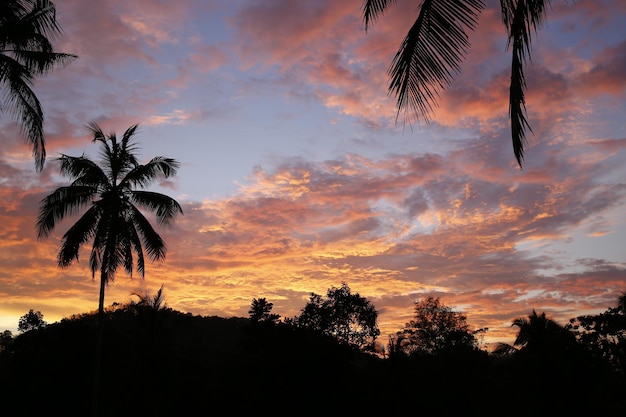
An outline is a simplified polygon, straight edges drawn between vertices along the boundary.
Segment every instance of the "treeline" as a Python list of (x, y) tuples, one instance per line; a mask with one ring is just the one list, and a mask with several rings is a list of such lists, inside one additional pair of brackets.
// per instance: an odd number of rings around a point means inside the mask
[[(414, 317), (404, 328), (391, 337), (384, 351), (373, 354), (372, 348), (379, 333), (376, 323), (377, 313), (370, 302), (344, 285), (329, 289), (325, 297), (314, 293), (297, 317), (283, 318), (273, 312), (273, 304), (264, 298), (253, 298), (247, 318), (200, 317), (167, 308), (161, 288), (155, 296), (139, 295), (139, 301), (108, 307), (105, 315), (98, 415), (103, 416), (165, 416), (198, 415), (237, 416), (252, 413), (263, 415), (306, 415), (324, 413), (355, 415), (407, 414), (429, 416), (490, 414), (508, 416), (584, 414), (599, 415), (623, 415), (625, 410), (624, 344), (626, 329), (623, 297), (603, 314), (575, 318), (563, 327), (537, 311), (513, 321), (519, 332), (513, 345), (503, 345), (491, 353), (481, 349), (479, 339), (486, 329), (471, 329), (464, 314), (452, 310), (439, 299), (430, 297), (414, 302)], [(90, 415), (94, 353), (99, 317), (94, 313), (81, 314), (47, 325), (39, 312), (30, 310), (20, 321), (20, 335), (3, 341), (4, 350), (0, 354), (0, 391), (3, 395), (3, 409), (11, 416), (55, 415), (80, 416)]]

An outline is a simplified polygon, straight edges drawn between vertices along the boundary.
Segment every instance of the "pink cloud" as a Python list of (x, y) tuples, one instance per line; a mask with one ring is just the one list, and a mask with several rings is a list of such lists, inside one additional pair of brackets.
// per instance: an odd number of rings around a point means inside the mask
[[(592, 108), (579, 101), (601, 94), (623, 95), (623, 44), (608, 46), (588, 60), (557, 50), (551, 60), (538, 48), (537, 60), (528, 69), (528, 107), (534, 134), (529, 136), (529, 163), (521, 172), (512, 159), (507, 120), (508, 68), (503, 50), (503, 31), (496, 9), (483, 12), (479, 30), (472, 35), (472, 49), (457, 81), (444, 93), (432, 125), (469, 128), (461, 139), (441, 128), (450, 150), (426, 153), (385, 154), (375, 159), (354, 153), (319, 162), (287, 157), (273, 166), (256, 168), (237, 194), (222, 199), (184, 203), (185, 216), (161, 232), (169, 247), (167, 261), (147, 267), (146, 285), (165, 283), (170, 306), (198, 314), (245, 315), (252, 297), (267, 296), (281, 316), (293, 316), (302, 308), (311, 291), (321, 293), (344, 280), (377, 305), (384, 333), (398, 331), (411, 316), (412, 301), (428, 294), (440, 295), (445, 304), (465, 308), (473, 325), (490, 327), (492, 336), (511, 338), (510, 320), (537, 307), (563, 320), (575, 312), (606, 309), (624, 285), (624, 266), (599, 259), (566, 259), (553, 245), (572, 241), (572, 229), (591, 231), (599, 239), (622, 223), (612, 212), (626, 198), (624, 186), (604, 180), (623, 166), (624, 139), (582, 132), (578, 119)], [(308, 2), (278, 1), (247, 3), (231, 21), (238, 38), (233, 44), (188, 38), (180, 26), (187, 18), (184, 4), (161, 2), (99, 2), (96, 6), (73, 1), (63, 8), (64, 27), (68, 28), (62, 49), (81, 54), (81, 61), (40, 84), (47, 107), (50, 153), (76, 146), (85, 147), (91, 138), (83, 126), (92, 119), (120, 133), (133, 123), (201, 120), (207, 109), (167, 106), (190, 85), (202, 92), (197, 80), (240, 62), (253, 82), (236, 85), (240, 93), (255, 82), (266, 85), (265, 72), (269, 67), (281, 70), (269, 86), (300, 98), (311, 98), (376, 129), (374, 136), (394, 123), (393, 101), (386, 98), (386, 69), (416, 10), (414, 1), (400, 1), (365, 34), (360, 19), (360, 1), (348, 2)], [(29, 148), (3, 127), (0, 192), (0, 233), (4, 269), (0, 274), (0, 300), (12, 300), (0, 307), (20, 314), (42, 303), (60, 316), (96, 308), (97, 289), (84, 262), (65, 270), (56, 269), (55, 256), (63, 227), (50, 239), (37, 242), (34, 229), (39, 200), (59, 182), (53, 162), (37, 177), (32, 171)], [(140, 281), (119, 276), (107, 291), (107, 302), (127, 300)], [(160, 49), (183, 43), (195, 46), (172, 66), (158, 60)], [(612, 16), (590, 1), (581, 5), (599, 21)], [(142, 68), (136, 80), (116, 79), (116, 70)], [(558, 8), (555, 19), (584, 12)], [(566, 59), (565, 72), (553, 63)], [(164, 181), (161, 186), (175, 189), (176, 182)], [(18, 168), (27, 160), (29, 170)], [(96, 12), (99, 19), (84, 19)]]
[(581, 89), (584, 94), (592, 95), (606, 94), (616, 96), (623, 96), (626, 89), (626, 41), (624, 41), (614, 47), (607, 48), (597, 54), (594, 58), (592, 67), (586, 72), (580, 75), (576, 81), (575, 88)]

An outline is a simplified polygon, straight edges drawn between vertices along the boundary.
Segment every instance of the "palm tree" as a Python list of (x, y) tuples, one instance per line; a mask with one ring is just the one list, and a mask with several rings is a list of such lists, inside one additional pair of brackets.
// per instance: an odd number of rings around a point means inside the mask
[(576, 342), (574, 334), (567, 328), (562, 326), (546, 316), (545, 311), (539, 315), (533, 308), (533, 312), (526, 317), (519, 317), (513, 320), (511, 326), (518, 326), (518, 333), (512, 345), (504, 343), (498, 343), (493, 352), (497, 356), (505, 357), (521, 353), (529, 354), (533, 356), (540, 355), (545, 355), (553, 351), (570, 349)]
[[(118, 267), (122, 266), (131, 277), (134, 268), (143, 276), (145, 272), (144, 249), (151, 261), (165, 259), (166, 251), (165, 243), (139, 208), (153, 212), (159, 225), (168, 225), (182, 210), (181, 206), (173, 199), (163, 194), (135, 189), (148, 187), (161, 174), (166, 178), (176, 174), (179, 164), (176, 160), (160, 156), (154, 158), (144, 165), (138, 164), (133, 141), (138, 125), (134, 125), (127, 129), (119, 143), (114, 132), (106, 136), (97, 124), (91, 123), (90, 128), (94, 135), (93, 141), (101, 143), (102, 167), (85, 155), (78, 157), (63, 155), (59, 158), (61, 174), (74, 179), (69, 186), (60, 187), (42, 200), (37, 225), (38, 237), (48, 237), (58, 222), (87, 206), (89, 207), (79, 220), (65, 233), (58, 257), (58, 264), (62, 267), (70, 266), (74, 260), (78, 261), (80, 247), (89, 240), (93, 240), (89, 262), (93, 278), (99, 270), (100, 282), (99, 315), (103, 313), (104, 293), (105, 284), (113, 280)], [(136, 266), (133, 259), (133, 251), (137, 257)]]
[[(416, 20), (406, 36), (392, 62), (388, 71), (390, 78), (389, 93), (396, 96), (398, 112), (404, 111), (406, 120), (408, 114), (428, 122), (439, 97), (439, 92), (451, 83), (455, 74), (460, 73), (460, 64), (470, 46), (467, 31), (475, 28), (478, 22), (478, 17), (485, 5), (484, 0), (423, 0)], [(532, 131), (526, 118), (525, 95), (526, 86), (523, 69), (524, 62), (530, 59), (531, 35), (546, 19), (546, 7), (550, 4), (550, 0), (500, 0), (503, 22), (506, 28), (508, 37), (508, 47), (512, 48), (512, 59), (509, 108), (514, 155), (521, 169), (523, 161), (526, 129)], [(363, 14), (365, 29), (383, 13), (396, 0), (366, 0), (363, 7)]]
[(40, 102), (31, 88), (35, 77), (46, 74), (57, 64), (64, 65), (75, 59), (76, 55), (54, 52), (51, 41), (62, 32), (56, 20), (55, 4), (47, 0), (3, 0), (0, 4), (0, 87), (3, 91), (0, 110), (11, 112), (21, 124), (21, 130), (33, 147), (32, 152), (38, 172), (43, 168), (46, 155), (43, 128), (44, 115)]
[(133, 292), (130, 294), (139, 298), (139, 302), (131, 302), (131, 307), (137, 307), (145, 309), (152, 311), (159, 311), (163, 309), (167, 308), (165, 297), (163, 293), (163, 284), (155, 295), (150, 295), (146, 289), (142, 290), (142, 292)]
[[(97, 413), (97, 403), (104, 309), (104, 287), (113, 280), (118, 267), (122, 266), (131, 277), (135, 268), (143, 277), (145, 272), (144, 251), (152, 261), (165, 259), (166, 249), (164, 242), (140, 209), (153, 213), (159, 225), (168, 225), (178, 214), (182, 214), (182, 208), (175, 200), (163, 194), (136, 189), (147, 187), (161, 175), (167, 178), (176, 174), (179, 164), (176, 160), (160, 156), (152, 158), (146, 165), (139, 164), (136, 155), (137, 149), (133, 141), (138, 126), (134, 125), (127, 129), (119, 142), (114, 132), (106, 136), (97, 124), (91, 122), (89, 126), (94, 135), (93, 141), (101, 144), (101, 166), (85, 155), (78, 157), (63, 155), (59, 158), (61, 174), (69, 177), (73, 180), (70, 185), (60, 187), (42, 200), (37, 225), (38, 237), (48, 237), (58, 222), (86, 207), (86, 211), (64, 235), (57, 259), (60, 267), (69, 267), (74, 260), (78, 261), (80, 247), (88, 241), (92, 242), (89, 264), (94, 279), (97, 270), (100, 275), (100, 284), (98, 318), (99, 327), (96, 349), (96, 367), (94, 379), (94, 413)], [(133, 258), (133, 251), (136, 256), (136, 265)]]
[(521, 317), (514, 320), (511, 326), (517, 326), (519, 329), (518, 334), (514, 342), (514, 346), (518, 346), (521, 351), (529, 353), (533, 355), (550, 355), (555, 352), (561, 355), (565, 352), (575, 350), (576, 342), (574, 334), (567, 329), (546, 316), (545, 311), (539, 316), (535, 310), (527, 318)]

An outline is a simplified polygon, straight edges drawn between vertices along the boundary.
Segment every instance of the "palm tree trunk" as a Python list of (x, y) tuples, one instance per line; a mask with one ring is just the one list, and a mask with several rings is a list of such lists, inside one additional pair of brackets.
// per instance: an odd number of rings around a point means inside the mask
[(101, 364), (102, 348), (104, 319), (104, 292), (106, 281), (106, 273), (101, 270), (99, 298), (99, 304), (97, 320), (97, 331), (95, 351), (95, 359), (93, 377), (92, 408), (92, 417), (97, 417), (99, 413), (98, 413), (100, 390), (100, 378)]

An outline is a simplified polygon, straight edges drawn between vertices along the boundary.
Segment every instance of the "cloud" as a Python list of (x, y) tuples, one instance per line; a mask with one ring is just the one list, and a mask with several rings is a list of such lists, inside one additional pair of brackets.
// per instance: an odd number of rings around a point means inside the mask
[(579, 75), (575, 82), (575, 87), (581, 92), (586, 95), (596, 96), (603, 94), (617, 96), (615, 97), (623, 96), (626, 89), (626, 41), (624, 41), (614, 47), (605, 48), (594, 57), (593, 62), (589, 70)]
[[(93, 5), (71, 0), (57, 6), (66, 32), (59, 49), (80, 54), (80, 59), (36, 84), (46, 111), (48, 154), (91, 152), (86, 122), (97, 121), (104, 129), (121, 131), (133, 124), (145, 125), (154, 149), (161, 149), (157, 129), (176, 139), (164, 141), (179, 155), (188, 147), (203, 155), (218, 152), (232, 137), (215, 126), (226, 119), (258, 141), (267, 140), (262, 129), (269, 117), (283, 123), (309, 119), (309, 113), (299, 115), (291, 108), (272, 113), (273, 102), (262, 100), (262, 109), (245, 107), (266, 91), (294, 102), (319, 102), (329, 111), (328, 124), (335, 122), (350, 150), (319, 158), (304, 158), (286, 145), (269, 162), (251, 158), (249, 175), (235, 193), (214, 199), (184, 198), (184, 214), (171, 227), (160, 229), (169, 251), (164, 263), (147, 265), (145, 287), (157, 289), (164, 283), (169, 306), (196, 314), (245, 316), (252, 298), (266, 297), (283, 317), (297, 315), (312, 292), (320, 294), (344, 281), (377, 306), (384, 335), (397, 331), (411, 318), (413, 301), (428, 295), (440, 296), (445, 304), (463, 309), (474, 327), (490, 327), (489, 338), (512, 338), (511, 320), (536, 308), (563, 321), (580, 312), (599, 312), (612, 305), (623, 286), (626, 266), (614, 260), (591, 258), (569, 249), (578, 244), (601, 246), (623, 227), (625, 137), (602, 127), (607, 108), (602, 101), (621, 99), (624, 88), (624, 43), (607, 40), (597, 49), (554, 48), (545, 32), (540, 32), (527, 73), (527, 103), (531, 128), (524, 171), (517, 168), (512, 157), (508, 119), (509, 57), (497, 7), (482, 12), (479, 29), (471, 34), (472, 48), (456, 80), (443, 94), (431, 124), (417, 130), (416, 139), (398, 139), (393, 98), (388, 98), (386, 69), (415, 15), (415, 1), (399, 1), (365, 33), (361, 22), (361, 2), (250, 1), (233, 4), (206, 2), (103, 1)], [(34, 227), (40, 199), (64, 181), (57, 176), (58, 165), (51, 159), (42, 173), (34, 174), (31, 154), (13, 124), (3, 122), (0, 137), (0, 260), (0, 295), (2, 314), (22, 315), (31, 308), (42, 309), (48, 321), (97, 308), (98, 286), (84, 260), (67, 269), (57, 268), (55, 256), (68, 220), (49, 239), (37, 240)], [(616, 19), (607, 3), (586, 2), (572, 7), (556, 6), (549, 19), (559, 33), (574, 33), (571, 21), (592, 25)], [(106, 303), (125, 302), (143, 281), (121, 275), (107, 288)], [(233, 39), (221, 36), (212, 25), (215, 15), (226, 16)], [(315, 125), (305, 132), (298, 132), (288, 139), (323, 141)], [(207, 188), (208, 161), (201, 160), (197, 181)], [(162, 181), (167, 191), (179, 189), (176, 181)], [(197, 135), (202, 141), (185, 142), (187, 135)], [(599, 24), (590, 36), (604, 35)]]
[(172, 124), (174, 125), (181, 124), (188, 120), (192, 119), (192, 116), (183, 110), (177, 109), (168, 114), (164, 115), (154, 115), (149, 117), (146, 124), (150, 126), (156, 126), (166, 124)]
[[(171, 307), (203, 314), (244, 315), (253, 297), (266, 296), (274, 303), (277, 314), (295, 316), (312, 291), (323, 294), (327, 288), (345, 282), (372, 301), (381, 312), (381, 326), (386, 333), (399, 330), (410, 317), (412, 301), (430, 294), (441, 296), (443, 303), (465, 309), (474, 327), (491, 326), (489, 338), (511, 337), (510, 321), (536, 307), (564, 321), (573, 311), (595, 311), (609, 305), (622, 284), (626, 266), (597, 259), (572, 259), (568, 266), (557, 252), (551, 252), (552, 240), (568, 242), (570, 229), (606, 218), (605, 228), (611, 228), (610, 209), (624, 200), (626, 190), (618, 184), (596, 184), (602, 172), (580, 170), (579, 174), (555, 183), (551, 175), (531, 172), (489, 177), (472, 174), (471, 154), (484, 154), (483, 146), (467, 146), (466, 153), (390, 155), (376, 159), (350, 154), (338, 159), (316, 162), (291, 157), (270, 168), (258, 167), (237, 194), (225, 199), (184, 203), (184, 215), (171, 227), (160, 231), (169, 246), (168, 258), (163, 264), (147, 265), (147, 286), (164, 283)], [(25, 305), (30, 297), (67, 300), (79, 298), (84, 309), (96, 306), (95, 289), (85, 265), (55, 271), (53, 256), (62, 228), (49, 239), (35, 244), (33, 225), (39, 199), (54, 184), (46, 182), (28, 189), (28, 174), (22, 182), (1, 185), (0, 191), (12, 195), (1, 211), (3, 252), (9, 274), (0, 274), (4, 297), (25, 300), (16, 304), (16, 309)], [(125, 300), (139, 283), (120, 275), (107, 291), (107, 301)], [(623, 149), (620, 141), (601, 141), (587, 146)], [(567, 161), (556, 157), (554, 171), (568, 171)], [(545, 247), (542, 256), (530, 251), (529, 244)], [(490, 167), (490, 155), (483, 155), (482, 166)], [(13, 171), (12, 178), (19, 179), (19, 171)], [(599, 170), (611, 171), (609, 163)], [(557, 270), (548, 275), (541, 271)]]
[[(352, 155), (345, 159), (314, 163), (293, 158), (270, 170), (257, 169), (238, 195), (226, 200), (210, 201), (192, 209), (179, 226), (184, 244), (174, 237), (176, 250), (186, 254), (185, 260), (168, 260), (170, 265), (184, 276), (188, 267), (220, 288), (238, 276), (237, 294), (276, 293), (281, 288), (304, 294), (311, 291), (321, 292), (343, 280), (354, 283), (360, 292), (374, 298), (374, 303), (386, 312), (401, 308), (386, 303), (393, 294), (405, 293), (404, 306), (410, 314), (410, 300), (434, 290), (441, 292), (445, 302), (478, 308), (472, 312), (476, 325), (485, 325), (496, 317), (504, 323), (534, 307), (544, 308), (561, 318), (574, 309), (567, 306), (569, 297), (578, 296), (585, 309), (599, 308), (598, 301), (583, 302), (584, 297), (592, 297), (596, 284), (608, 289), (601, 301), (606, 302), (618, 289), (625, 266), (575, 261), (569, 266), (563, 264), (558, 253), (539, 256), (524, 248), (538, 244), (548, 248), (554, 241), (569, 242), (569, 230), (604, 215), (624, 198), (624, 187), (595, 184), (594, 177), (584, 175), (556, 185), (549, 175), (528, 174), (533, 180), (494, 177), (490, 181), (474, 178), (452, 167), (464, 165), (458, 155), (446, 158), (448, 169), (443, 169), (443, 159), (430, 155), (390, 156), (386, 159), (372, 160)], [(561, 273), (545, 277), (542, 272), (559, 266)], [(403, 325), (396, 316), (386, 330)], [(594, 280), (595, 284), (580, 286), (584, 279)], [(511, 334), (504, 325), (496, 334)], [(567, 162), (557, 163), (560, 170)]]

